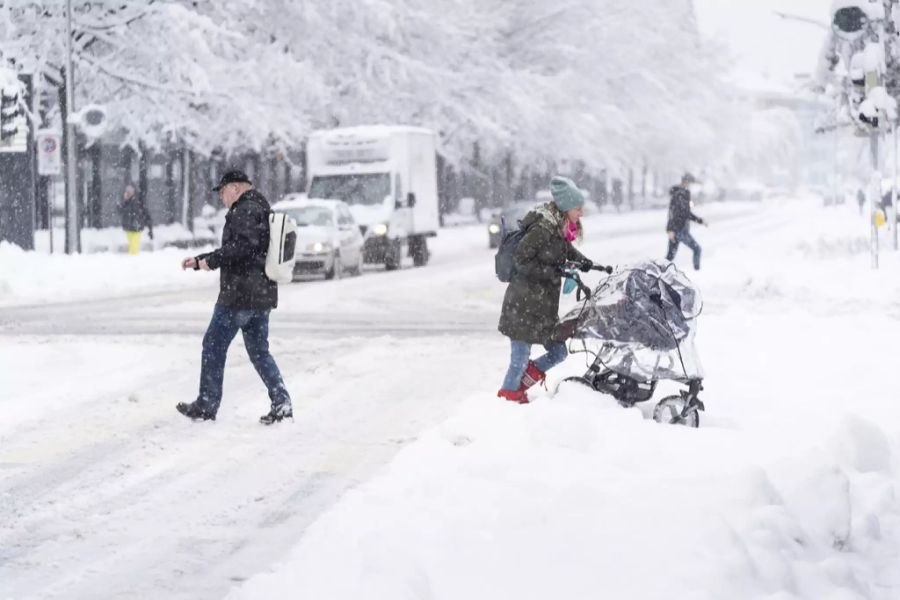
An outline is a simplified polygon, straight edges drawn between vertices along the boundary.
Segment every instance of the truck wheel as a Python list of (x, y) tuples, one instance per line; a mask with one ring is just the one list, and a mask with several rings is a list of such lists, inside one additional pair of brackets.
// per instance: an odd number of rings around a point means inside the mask
[(385, 255), (385, 266), (386, 270), (395, 270), (400, 268), (402, 259), (402, 244), (400, 240), (396, 240), (392, 242)]
[(409, 239), (409, 252), (413, 260), (414, 266), (422, 266), (426, 265), (430, 257), (430, 254), (427, 247), (427, 239), (423, 236), (417, 236)]

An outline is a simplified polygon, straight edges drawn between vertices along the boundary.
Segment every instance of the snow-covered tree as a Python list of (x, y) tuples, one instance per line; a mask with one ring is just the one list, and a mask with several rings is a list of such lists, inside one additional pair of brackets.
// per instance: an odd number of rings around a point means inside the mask
[[(211, 4), (182, 0), (75, 0), (76, 103), (106, 103), (114, 127), (125, 135), (125, 144), (160, 147), (173, 141), (207, 154), (217, 147), (226, 151), (300, 146), (310, 129), (378, 122), (412, 123), (432, 127), (441, 135), (443, 154), (453, 162), (470, 155), (476, 141), (485, 160), (496, 162), (513, 153), (521, 164), (548, 165), (561, 160), (578, 161), (594, 172), (613, 164), (636, 164), (647, 159), (662, 167), (707, 161), (731, 131), (726, 126), (735, 104), (717, 75), (722, 69), (697, 35), (690, 0), (568, 0), (550, 4), (536, 0), (343, 0), (294, 2), (290, 0), (230, 0)], [(65, 43), (64, 0), (0, 1), (0, 51), (4, 59), (59, 83)]]

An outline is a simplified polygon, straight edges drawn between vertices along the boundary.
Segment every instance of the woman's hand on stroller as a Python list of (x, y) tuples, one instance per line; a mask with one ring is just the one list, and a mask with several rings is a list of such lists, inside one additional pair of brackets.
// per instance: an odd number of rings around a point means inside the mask
[(586, 259), (579, 261), (574, 261), (570, 263), (573, 267), (578, 269), (585, 273), (593, 270), (605, 272), (610, 275), (613, 271), (613, 267), (594, 264), (592, 260)]

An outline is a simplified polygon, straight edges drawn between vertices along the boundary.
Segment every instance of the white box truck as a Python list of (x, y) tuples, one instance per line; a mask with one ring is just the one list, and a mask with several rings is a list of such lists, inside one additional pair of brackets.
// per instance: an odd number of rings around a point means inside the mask
[(436, 134), (431, 130), (408, 126), (367, 126), (318, 131), (309, 136), (307, 154), (308, 197), (340, 199), (347, 203), (364, 236), (364, 262), (384, 264), (387, 269), (398, 269), (405, 249), (417, 267), (425, 265), (430, 257), (426, 238), (436, 236), (439, 225), (436, 160)]

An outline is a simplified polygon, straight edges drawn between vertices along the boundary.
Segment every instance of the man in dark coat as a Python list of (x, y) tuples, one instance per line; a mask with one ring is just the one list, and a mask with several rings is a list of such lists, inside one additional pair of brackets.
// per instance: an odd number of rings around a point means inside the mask
[[(526, 232), (515, 251), (515, 272), (506, 290), (498, 330), (511, 339), (512, 352), (510, 366), (498, 396), (519, 403), (528, 403), (527, 388), (544, 379), (546, 371), (565, 359), (567, 352), (565, 344), (551, 340), (558, 318), (561, 281), (567, 261), (576, 262), (584, 272), (593, 268), (593, 263), (574, 248), (571, 242), (582, 234), (580, 219), (583, 213), (584, 197), (571, 180), (555, 176), (551, 182), (552, 201), (527, 214), (520, 224)], [(532, 343), (544, 345), (547, 353), (534, 361), (529, 360)]]
[(215, 251), (182, 260), (182, 267), (203, 270), (221, 269), (219, 296), (203, 344), (199, 397), (192, 403), (179, 403), (176, 408), (184, 415), (197, 420), (215, 419), (222, 398), (222, 386), (227, 349), (238, 331), (242, 331), (244, 341), (250, 360), (267, 387), (271, 403), (270, 412), (259, 419), (266, 426), (292, 416), (292, 404), (279, 370), (269, 351), (268, 336), (270, 310), (277, 307), (277, 284), (265, 275), (265, 265), (269, 242), (269, 204), (265, 197), (253, 188), (246, 174), (236, 171), (227, 171), (214, 189), (228, 210), (222, 236), (222, 246)]
[(670, 203), (666, 228), (668, 237), (668, 250), (665, 258), (670, 261), (674, 260), (679, 244), (684, 242), (693, 252), (693, 264), (696, 271), (700, 269), (701, 248), (690, 233), (690, 221), (694, 221), (705, 226), (706, 222), (691, 211), (691, 197), (689, 186), (697, 180), (688, 172), (683, 177), (680, 185), (672, 187), (670, 191)]
[(149, 237), (153, 240), (153, 233), (151, 217), (141, 196), (136, 193), (135, 187), (131, 184), (127, 184), (123, 193), (122, 201), (117, 206), (121, 216), (123, 229), (126, 233), (129, 254), (134, 255), (139, 254), (141, 234), (146, 226), (149, 230)]

